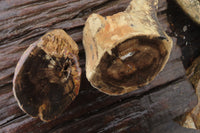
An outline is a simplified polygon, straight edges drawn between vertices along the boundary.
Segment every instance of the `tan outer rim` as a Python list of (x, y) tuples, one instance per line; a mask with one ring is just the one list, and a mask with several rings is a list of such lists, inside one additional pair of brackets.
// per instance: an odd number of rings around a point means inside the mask
[(190, 16), (192, 20), (196, 22), (196, 23), (200, 25), (200, 1), (198, 0), (176, 0), (176, 1), (181, 7), (184, 11), (186, 13)]

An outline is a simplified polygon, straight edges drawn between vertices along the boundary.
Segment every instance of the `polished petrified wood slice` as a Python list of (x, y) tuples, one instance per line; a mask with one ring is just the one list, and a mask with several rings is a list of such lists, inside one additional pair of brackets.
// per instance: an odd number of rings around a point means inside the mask
[(172, 46), (172, 42), (171, 38), (166, 35), (159, 23), (157, 19), (156, 12), (158, 1), (156, 0), (141, 0), (139, 1), (133, 0), (128, 7), (124, 12), (120, 12), (111, 16), (103, 17), (97, 14), (92, 14), (86, 22), (84, 30), (83, 39), (84, 46), (86, 53), (86, 74), (88, 79), (93, 86), (101, 91), (110, 95), (120, 95), (137, 89), (142, 86), (146, 85), (155, 78), (155, 77), (164, 67), (169, 57), (171, 50)]
[(63, 112), (66, 108), (75, 98), (78, 94), (80, 85), (80, 80), (81, 70), (79, 66), (78, 59), (78, 48), (77, 44), (73, 41), (71, 37), (66, 34), (63, 30), (54, 30), (49, 32), (42, 37), (36, 42), (30, 45), (28, 49), (24, 53), (18, 63), (16, 68), (13, 83), (13, 91), (18, 103), (22, 110), (34, 117), (40, 117), (41, 120), (45, 121), (49, 121), (56, 118), (59, 114)]
[(199, 24), (200, 24), (200, 0), (176, 0), (177, 2), (181, 7), (184, 11), (186, 13), (192, 18), (192, 20)]
[(189, 112), (182, 116), (180, 120), (178, 120), (180, 124), (184, 126), (185, 127), (189, 128), (200, 129), (200, 57), (198, 57), (198, 58), (194, 60), (191, 66), (187, 69), (186, 74), (187, 74), (190, 81), (193, 85), (195, 89), (197, 97), (198, 97), (198, 104), (192, 109), (193, 110)]

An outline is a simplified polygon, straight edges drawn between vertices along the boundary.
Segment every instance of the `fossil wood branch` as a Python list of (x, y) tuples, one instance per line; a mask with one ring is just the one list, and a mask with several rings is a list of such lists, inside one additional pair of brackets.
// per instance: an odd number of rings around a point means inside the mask
[(77, 45), (70, 36), (60, 29), (56, 29), (47, 33), (34, 43), (30, 45), (28, 49), (24, 53), (20, 59), (15, 70), (13, 82), (13, 87), (14, 95), (21, 109), (25, 112), (34, 117), (38, 117), (44, 121), (50, 121), (58, 117), (68, 107), (78, 94), (80, 85), (81, 68), (79, 66), (78, 58), (78, 54), (79, 50)]
[(132, 0), (130, 4), (124, 12), (120, 12), (112, 16), (108, 16), (104, 17), (100, 15), (96, 14), (92, 14), (87, 20), (85, 26), (83, 36), (83, 42), (86, 53), (86, 74), (88, 79), (93, 86), (101, 91), (110, 95), (120, 95), (137, 89), (147, 84), (154, 79), (157, 74), (163, 69), (165, 65), (168, 60), (171, 50), (172, 46), (172, 41), (162, 29), (158, 21), (156, 13), (158, 1), (154, 0), (149, 1), (147, 0)]

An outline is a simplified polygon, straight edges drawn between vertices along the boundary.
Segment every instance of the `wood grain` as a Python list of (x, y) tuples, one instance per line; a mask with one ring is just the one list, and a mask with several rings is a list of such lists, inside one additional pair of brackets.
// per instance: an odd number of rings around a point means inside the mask
[[(31, 132), (33, 133), (54, 132), (125, 132), (134, 131), (140, 133), (148, 131), (180, 115), (192, 109), (195, 105), (197, 100), (191, 85), (185, 78), (185, 71), (180, 59), (181, 55), (181, 51), (176, 45), (176, 40), (174, 37), (174, 45), (171, 56), (164, 70), (157, 76), (155, 80), (145, 87), (133, 92), (117, 97), (108, 96), (91, 87), (85, 76), (84, 68), (85, 64), (85, 55), (82, 44), (82, 32), (85, 20), (91, 13), (95, 12), (105, 16), (114, 14), (125, 9), (131, 0), (64, 0), (60, 1), (56, 0), (48, 0), (44, 1), (34, 0), (1, 0), (0, 3), (0, 85), (0, 133), (24, 133)], [(38, 119), (32, 118), (21, 111), (18, 106), (16, 101), (13, 96), (12, 89), (12, 83), (13, 73), (17, 62), (22, 54), (28, 46), (48, 31), (57, 28), (63, 29), (79, 44), (80, 54), (80, 63), (83, 70), (81, 86), (79, 95), (61, 117), (49, 123), (44, 123)], [(166, 11), (167, 9), (167, 4), (166, 0), (160, 0), (159, 4), (158, 17), (160, 22), (167, 33), (171, 33), (167, 19)]]

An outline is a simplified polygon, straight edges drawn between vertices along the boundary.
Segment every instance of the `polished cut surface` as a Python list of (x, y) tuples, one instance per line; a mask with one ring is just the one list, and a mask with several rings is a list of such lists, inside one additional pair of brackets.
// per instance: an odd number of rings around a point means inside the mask
[(54, 30), (44, 35), (40, 40), (30, 45), (28, 49), (25, 51), (17, 65), (13, 82), (14, 86), (13, 88), (15, 96), (22, 110), (34, 117), (39, 117), (44, 121), (48, 121), (54, 119), (62, 113), (66, 108), (75, 98), (78, 94), (79, 90), (81, 70), (79, 66), (78, 59), (78, 47), (74, 41), (62, 30)]

